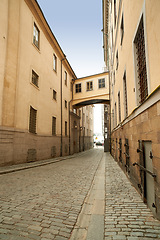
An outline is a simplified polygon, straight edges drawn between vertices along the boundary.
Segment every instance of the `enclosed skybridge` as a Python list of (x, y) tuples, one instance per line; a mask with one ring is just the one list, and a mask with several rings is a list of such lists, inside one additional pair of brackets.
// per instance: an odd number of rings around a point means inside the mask
[(101, 103), (102, 104), (109, 104), (109, 74), (108, 72), (104, 72), (102, 73), (85, 77), (74, 80), (73, 87), (73, 93), (72, 106), (74, 106), (74, 108), (79, 108), (88, 105)]

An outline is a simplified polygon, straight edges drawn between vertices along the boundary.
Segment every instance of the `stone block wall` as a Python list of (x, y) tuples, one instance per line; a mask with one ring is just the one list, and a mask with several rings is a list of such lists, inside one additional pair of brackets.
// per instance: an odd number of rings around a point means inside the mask
[[(152, 151), (153, 157), (152, 161), (153, 165), (153, 171), (156, 175), (155, 184), (155, 194), (157, 210), (157, 217), (160, 218), (160, 149), (160, 101), (159, 101), (131, 120), (127, 123), (118, 128), (111, 133), (111, 152), (114, 158), (119, 164), (130, 179), (140, 194), (142, 194), (140, 186), (141, 179), (140, 176), (140, 168), (137, 166), (133, 166), (133, 162), (140, 162), (139, 153), (136, 152), (139, 147), (139, 141), (152, 141)], [(128, 139), (129, 151), (129, 167), (125, 166), (127, 165), (125, 139)], [(122, 143), (121, 146), (121, 151), (120, 148), (120, 138)]]

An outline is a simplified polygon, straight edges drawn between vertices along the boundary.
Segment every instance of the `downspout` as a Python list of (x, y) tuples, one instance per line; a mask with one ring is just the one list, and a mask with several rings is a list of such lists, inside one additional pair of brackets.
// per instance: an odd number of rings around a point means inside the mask
[(72, 85), (72, 90), (71, 88), (72, 92), (72, 99), (70, 100), (68, 105), (69, 105), (68, 109), (69, 107), (69, 155), (71, 155), (71, 132), (70, 134), (71, 130), (71, 122), (70, 115), (71, 117), (70, 110), (70, 103), (72, 102), (73, 98), (73, 85), (75, 80), (73, 78), (71, 83)]
[(60, 152), (60, 156), (62, 156), (62, 152), (63, 142), (62, 130), (64, 129), (62, 129), (63, 121), (62, 116), (63, 118), (63, 114), (62, 109), (63, 111), (62, 104), (62, 63), (66, 58), (65, 54), (64, 57), (61, 61), (61, 139)]
[(71, 155), (71, 146), (70, 148), (71, 142), (71, 138), (70, 135), (71, 137), (70, 130), (71, 130), (70, 127), (70, 102), (73, 100), (70, 100), (68, 105), (69, 111), (69, 155)]

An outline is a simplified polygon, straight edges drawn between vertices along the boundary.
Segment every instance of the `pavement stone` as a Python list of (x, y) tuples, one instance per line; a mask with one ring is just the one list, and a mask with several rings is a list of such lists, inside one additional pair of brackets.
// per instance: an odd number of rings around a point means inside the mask
[[(160, 239), (160, 222), (153, 217), (152, 213), (143, 202), (141, 198), (126, 176), (114, 160), (109, 153), (104, 153), (102, 149), (97, 148), (71, 157), (54, 159), (43, 161), (29, 165), (7, 167), (0, 170), (0, 239), (15, 240), (70, 240), (74, 229), (77, 233), (72, 238), (76, 240), (101, 240), (99, 239), (110, 240), (119, 239), (134, 240), (138, 239), (143, 240)], [(84, 213), (85, 218), (81, 217)]]
[(3, 168), (0, 168), (0, 219), (0, 239), (26, 240), (31, 239), (64, 240), (69, 239), (82, 207), (86, 196), (89, 190), (103, 154), (103, 150), (99, 151), (95, 150), (89, 151), (73, 156), (56, 160), (47, 160), (45, 164), (44, 160), (40, 163), (33, 163), (29, 166), (28, 164)]
[[(105, 210), (105, 240), (110, 239), (123, 239), (130, 240), (143, 239), (141, 240), (150, 239), (160, 239), (160, 233), (159, 235), (160, 227), (160, 221), (156, 220), (153, 215), (149, 208), (143, 202), (140, 196), (136, 190), (132, 185), (124, 173), (119, 166), (114, 160), (110, 154), (106, 153), (106, 192), (105, 201), (106, 205)], [(156, 226), (158, 227), (156, 232)], [(115, 230), (118, 229), (118, 231)]]

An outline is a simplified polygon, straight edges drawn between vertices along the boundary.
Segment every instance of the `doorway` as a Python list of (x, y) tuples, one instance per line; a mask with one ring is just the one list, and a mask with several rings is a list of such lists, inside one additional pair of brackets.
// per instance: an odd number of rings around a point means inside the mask
[(152, 142), (150, 141), (143, 141), (143, 152), (144, 162), (144, 166), (146, 169), (146, 171), (144, 175), (144, 182), (145, 186), (144, 187), (144, 199), (146, 199), (147, 204), (149, 208), (150, 208), (154, 215), (156, 214), (155, 196), (155, 187), (153, 171), (152, 154)]

